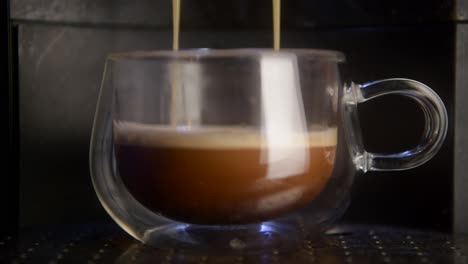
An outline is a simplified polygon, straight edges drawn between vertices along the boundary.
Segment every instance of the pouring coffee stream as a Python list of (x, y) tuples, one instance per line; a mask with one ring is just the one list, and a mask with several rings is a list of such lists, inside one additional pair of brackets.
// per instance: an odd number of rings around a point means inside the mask
[(280, 28), (281, 14), (281, 0), (273, 0), (273, 35), (274, 35), (273, 39), (273, 44), (274, 50), (279, 50), (280, 48), (280, 32), (281, 26)]
[[(170, 79), (171, 93), (171, 110), (170, 123), (173, 128), (177, 127), (178, 117), (180, 110), (181, 105), (179, 101), (181, 96), (180, 95), (180, 90), (181, 90), (179, 78), (181, 70), (180, 65), (176, 62), (169, 64)], [(172, 0), (173, 10), (173, 43), (172, 48), (175, 53), (179, 50), (179, 42), (180, 20), (180, 0)]]
[[(184, 96), (182, 89), (183, 84), (179, 81), (182, 79), (183, 70), (184, 66), (177, 62), (174, 62), (169, 65), (171, 93), (171, 110), (170, 123), (171, 127), (176, 128), (180, 122), (187, 126), (191, 126), (193, 121), (189, 118), (188, 120), (180, 120), (180, 117), (184, 115), (187, 109), (185, 109), (182, 101)], [(281, 20), (281, 0), (272, 0), (273, 20), (273, 47), (275, 51), (280, 50)], [(181, 17), (180, 12), (181, 4), (181, 0), (172, 0), (173, 14), (173, 37), (172, 50), (175, 52), (179, 51), (180, 27), (180, 23)]]
[[(281, 0), (272, 0), (273, 20), (273, 47), (275, 51), (280, 49), (281, 13)], [(173, 51), (179, 51), (180, 22), (180, 14), (181, 0), (172, 0), (173, 12), (173, 48), (172, 46)]]
[(180, 0), (172, 0), (173, 10), (173, 50), (176, 51), (179, 49), (179, 38), (180, 18)]

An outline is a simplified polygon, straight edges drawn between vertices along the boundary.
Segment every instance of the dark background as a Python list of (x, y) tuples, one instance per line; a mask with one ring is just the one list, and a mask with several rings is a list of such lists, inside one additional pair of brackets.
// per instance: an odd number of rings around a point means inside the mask
[[(11, 230), (17, 222), (22, 227), (50, 224), (81, 223), (110, 221), (93, 192), (88, 167), (88, 148), (92, 122), (105, 60), (109, 53), (128, 50), (167, 49), (171, 48), (171, 0), (112, 1), (100, 0), (11, 0), (2, 2), (3, 14), (10, 12), (10, 19), (2, 19), (2, 37), (10, 36), (10, 49), (1, 49), (2, 56), (10, 57), (4, 87), (8, 109), (2, 103), (2, 110), (8, 111), (8, 148), (7, 173), (2, 175), (1, 202), (8, 206), (6, 218), (0, 218), (0, 224)], [(466, 22), (468, 1), (384, 1), (348, 0), (316, 1), (283, 1), (283, 21), (282, 48), (323, 48), (340, 50), (346, 54), (347, 62), (342, 68), (345, 80), (359, 83), (390, 77), (412, 78), (429, 85), (440, 95), (447, 107), (450, 123), (448, 136), (440, 152), (427, 164), (409, 171), (369, 173), (356, 179), (350, 207), (342, 222), (381, 224), (448, 231), (455, 220), (457, 229), (468, 232), (466, 208), (468, 183), (465, 174), (468, 157), (465, 153), (468, 146), (464, 139), (466, 119), (461, 113), (468, 81), (463, 73), (468, 61), (465, 45), (468, 34)], [(182, 1), (181, 48), (225, 48), (270, 47), (272, 42), (271, 25), (271, 0), (218, 1), (214, 0)], [(365, 145), (369, 151), (394, 152), (406, 149), (417, 143), (423, 127), (421, 110), (410, 100), (399, 96), (390, 96), (367, 103), (359, 107)]]

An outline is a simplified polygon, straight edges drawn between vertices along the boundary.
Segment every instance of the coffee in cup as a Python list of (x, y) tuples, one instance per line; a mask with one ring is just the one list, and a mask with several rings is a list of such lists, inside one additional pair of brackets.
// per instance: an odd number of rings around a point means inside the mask
[(334, 169), (337, 138), (336, 128), (315, 128), (307, 133), (295, 135), (294, 140), (286, 144), (273, 144), (257, 130), (239, 127), (205, 126), (198, 128), (177, 127), (126, 122), (115, 122), (114, 130), (115, 155), (118, 173), (130, 193), (143, 205), (152, 211), (171, 219), (187, 223), (206, 224), (242, 224), (271, 219), (307, 205), (320, 193), (327, 183)]

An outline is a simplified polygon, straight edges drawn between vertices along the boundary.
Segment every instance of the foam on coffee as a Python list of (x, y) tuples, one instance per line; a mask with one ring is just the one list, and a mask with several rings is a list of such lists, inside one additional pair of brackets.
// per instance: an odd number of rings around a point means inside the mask
[[(192, 128), (137, 124), (139, 123), (115, 122), (114, 129), (115, 156), (118, 172), (123, 182), (131, 194), (147, 208), (166, 217), (183, 222), (201, 224), (243, 224), (267, 220), (278, 217), (309, 204), (317, 197), (326, 185), (332, 173), (335, 163), (336, 129), (332, 128), (314, 130), (304, 135), (298, 135), (289, 144), (272, 146), (260, 133), (252, 129), (239, 127), (213, 127)], [(275, 159), (268, 158), (273, 149)]]
[[(235, 126), (206, 126), (198, 128), (188, 127), (184, 126), (174, 127), (167, 125), (152, 125), (129, 122), (117, 122), (114, 124), (115, 132), (115, 139), (121, 144), (128, 144), (160, 147), (183, 148), (191, 148), (214, 149), (218, 148), (225, 149), (240, 149), (249, 148), (268, 147), (268, 140), (264, 137), (256, 130), (250, 128)], [(318, 128), (307, 133), (297, 133), (289, 143), (282, 143), (281, 147), (332, 147), (337, 145), (337, 132), (336, 128)]]

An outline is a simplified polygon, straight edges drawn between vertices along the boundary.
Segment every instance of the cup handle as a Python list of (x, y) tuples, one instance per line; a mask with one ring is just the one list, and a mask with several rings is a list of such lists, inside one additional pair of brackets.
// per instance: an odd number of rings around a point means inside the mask
[[(447, 111), (441, 99), (431, 88), (424, 84), (414, 80), (398, 78), (381, 80), (367, 83), (361, 85), (352, 83), (345, 88), (343, 99), (343, 119), (346, 136), (354, 162), (358, 170), (367, 171), (376, 171), (401, 170), (413, 168), (423, 164), (429, 160), (438, 152), (446, 136), (448, 124)], [(384, 154), (367, 152), (363, 147), (357, 113), (357, 104), (361, 103), (374, 98), (389, 94), (397, 94), (406, 96), (415, 100), (424, 112), (425, 122), (424, 132), (420, 143), (412, 149), (400, 153), (388, 154)]]

